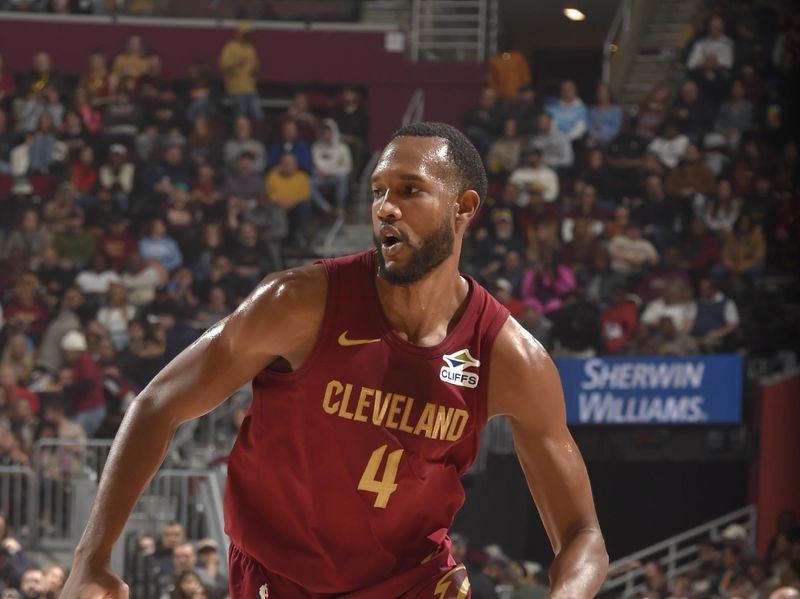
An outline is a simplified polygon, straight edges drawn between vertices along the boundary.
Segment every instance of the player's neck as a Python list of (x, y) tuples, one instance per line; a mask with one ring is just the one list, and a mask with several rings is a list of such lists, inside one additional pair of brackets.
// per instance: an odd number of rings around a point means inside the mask
[(376, 281), (378, 297), (385, 316), (393, 330), (399, 335), (411, 343), (423, 346), (432, 346), (440, 343), (458, 321), (466, 306), (469, 293), (469, 284), (458, 272), (458, 252), (453, 255), (431, 271), (421, 281), (408, 285), (394, 285), (377, 276)]

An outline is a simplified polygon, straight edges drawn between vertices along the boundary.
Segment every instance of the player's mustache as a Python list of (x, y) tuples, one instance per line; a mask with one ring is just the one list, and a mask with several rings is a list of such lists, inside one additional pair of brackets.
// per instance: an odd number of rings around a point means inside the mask
[(406, 241), (406, 237), (396, 226), (391, 223), (387, 221), (381, 221), (379, 229), (381, 236), (386, 235), (390, 235), (395, 237), (401, 241)]

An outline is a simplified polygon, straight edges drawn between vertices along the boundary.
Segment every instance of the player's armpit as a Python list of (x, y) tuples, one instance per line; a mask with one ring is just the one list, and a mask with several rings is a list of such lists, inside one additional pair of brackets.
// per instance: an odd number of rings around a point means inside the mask
[(176, 424), (198, 417), (213, 409), (277, 358), (283, 358), (296, 370), (313, 348), (324, 316), (327, 281), (323, 265), (314, 265), (273, 274), (263, 280), (251, 294), (232, 314), (213, 326), (162, 370), (141, 393), (140, 398), (150, 403), (152, 408), (166, 412)]
[(519, 460), (556, 556), (550, 571), (552, 590), (550, 596), (593, 597), (605, 578), (608, 560), (596, 514), (585, 464), (567, 427), (563, 393), (557, 370), (545, 349), (513, 319), (509, 318), (497, 338), (492, 351), (488, 408), (490, 416), (502, 414), (508, 416)]

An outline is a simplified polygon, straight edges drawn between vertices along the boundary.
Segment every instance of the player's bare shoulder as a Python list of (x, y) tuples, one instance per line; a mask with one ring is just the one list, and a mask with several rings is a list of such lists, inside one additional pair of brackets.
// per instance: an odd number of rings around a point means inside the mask
[(490, 365), (489, 406), (489, 415), (507, 414), (516, 417), (532, 417), (541, 411), (541, 417), (546, 412), (563, 409), (563, 401), (558, 374), (551, 358), (546, 349), (523, 327), (510, 316), (501, 329), (493, 345)]
[(271, 274), (261, 281), (247, 299), (243, 301), (228, 319), (225, 327), (236, 339), (237, 344), (250, 344), (271, 355), (283, 356), (291, 362), (301, 361), (313, 346), (324, 319), (327, 291), (327, 278), (324, 266), (315, 264), (290, 269)]

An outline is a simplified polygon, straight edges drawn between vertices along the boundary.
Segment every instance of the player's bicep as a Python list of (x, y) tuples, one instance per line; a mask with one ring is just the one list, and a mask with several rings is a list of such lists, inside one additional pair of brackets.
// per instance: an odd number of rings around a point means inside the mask
[(254, 377), (279, 356), (289, 355), (316, 333), (319, 327), (314, 308), (315, 302), (309, 299), (309, 289), (314, 287), (316, 281), (306, 273), (281, 273), (264, 280), (232, 314), (214, 325), (175, 358), (154, 378), (141, 395), (154, 408), (175, 424), (200, 416), (212, 410)]

